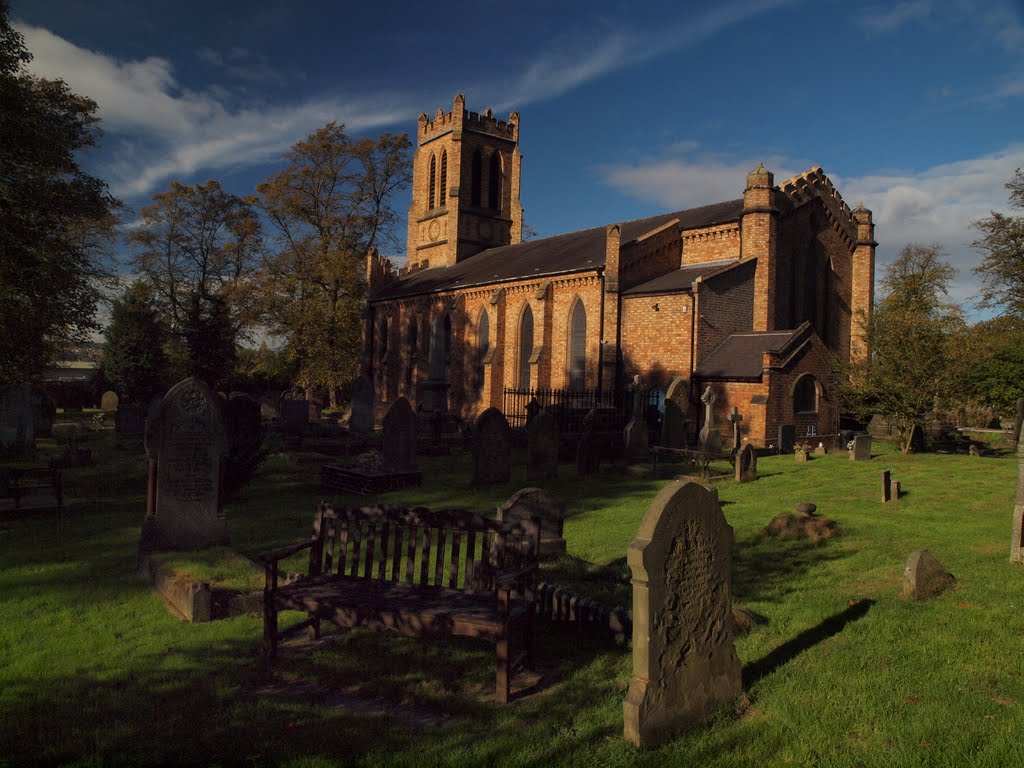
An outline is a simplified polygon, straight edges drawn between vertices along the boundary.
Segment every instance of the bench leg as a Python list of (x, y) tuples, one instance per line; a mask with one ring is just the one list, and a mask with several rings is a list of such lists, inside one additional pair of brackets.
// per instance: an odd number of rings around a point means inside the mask
[(272, 604), (272, 600), (266, 595), (264, 601), (264, 653), (270, 658), (276, 658), (278, 633), (277, 612)]
[(536, 612), (532, 602), (528, 610), (524, 628), (525, 634), (526, 658), (526, 665), (531, 670), (535, 669), (536, 633)]
[(496, 675), (496, 694), (495, 699), (498, 704), (507, 704), (510, 697), (510, 670), (509, 637), (507, 627), (496, 643), (496, 660), (497, 664)]
[(312, 615), (310, 618), (311, 623), (310, 626), (310, 634), (312, 639), (320, 639), (321, 633), (320, 618)]

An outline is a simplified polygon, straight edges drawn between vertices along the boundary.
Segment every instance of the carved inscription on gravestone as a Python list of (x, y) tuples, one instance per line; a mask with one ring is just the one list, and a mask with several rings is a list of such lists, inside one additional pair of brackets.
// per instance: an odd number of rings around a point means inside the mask
[(152, 439), (146, 443), (156, 466), (156, 488), (155, 511), (143, 522), (143, 549), (197, 549), (228, 542), (226, 521), (220, 506), (221, 460), (227, 446), (218, 397), (203, 381), (191, 378), (178, 383), (164, 397), (152, 426)]

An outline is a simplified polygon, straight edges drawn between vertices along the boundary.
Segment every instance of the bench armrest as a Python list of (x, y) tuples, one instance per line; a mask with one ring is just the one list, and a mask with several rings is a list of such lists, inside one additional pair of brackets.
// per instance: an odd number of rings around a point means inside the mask
[(268, 551), (260, 553), (256, 556), (259, 561), (265, 564), (275, 563), (311, 546), (317, 541), (314, 537), (305, 541)]

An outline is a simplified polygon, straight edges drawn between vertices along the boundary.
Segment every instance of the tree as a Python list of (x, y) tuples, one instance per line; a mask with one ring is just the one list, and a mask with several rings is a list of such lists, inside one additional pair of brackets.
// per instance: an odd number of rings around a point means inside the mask
[(85, 341), (98, 326), (95, 316), (102, 281), (107, 275), (101, 264), (112, 236), (120, 203), (110, 195), (104, 182), (80, 170), (77, 154), (97, 144), (100, 132), (96, 103), (72, 92), (63, 81), (42, 79), (29, 74), (24, 67), (32, 60), (22, 38), (10, 25), (8, 0), (0, 1), (0, 225), (0, 383), (36, 377), (62, 346)]
[(144, 403), (154, 394), (162, 390), (166, 383), (168, 363), (164, 350), (166, 335), (160, 324), (156, 310), (152, 306), (151, 293), (143, 283), (135, 282), (127, 288), (121, 298), (113, 302), (111, 320), (107, 329), (103, 355), (103, 374), (116, 386), (125, 402)]
[(956, 390), (959, 395), (957, 405), (988, 409), (1006, 417), (1013, 416), (1017, 399), (1024, 396), (1024, 319), (1014, 316), (1005, 316), (979, 322), (966, 329), (957, 341), (956, 348), (960, 350)]
[(133, 263), (151, 289), (163, 323), (169, 329), (173, 364), (182, 374), (199, 376), (213, 385), (226, 385), (235, 357), (234, 345), (247, 315), (244, 303), (249, 292), (244, 283), (253, 273), (262, 244), (262, 227), (251, 201), (224, 191), (219, 182), (212, 180), (203, 184), (185, 185), (173, 181), (166, 191), (153, 196), (154, 203), (139, 212), (143, 224), (127, 238), (134, 248)]
[(353, 377), (357, 365), (365, 297), (365, 258), (370, 249), (393, 244), (400, 216), (392, 206), (392, 195), (411, 181), (410, 143), (406, 135), (384, 134), (377, 138), (350, 139), (341, 125), (332, 122), (293, 146), (285, 158), (289, 164), (257, 187), (262, 207), (277, 232), (277, 250), (265, 258), (258, 286), (258, 302), (270, 331), (286, 339), (286, 351), (297, 364), (301, 384), (326, 386), (333, 407), (337, 389)]
[[(981, 264), (974, 268), (974, 272), (982, 278), (982, 286), (980, 306), (984, 308), (1002, 308), (1005, 313), (1024, 318), (1024, 217), (1006, 215), (993, 211), (988, 218), (975, 221), (972, 226), (981, 232), (982, 237), (971, 245), (984, 254)], [(1013, 177), (1005, 186), (1010, 192), (1009, 201), (1011, 207), (1019, 210), (1024, 209), (1024, 175), (1018, 167)]]
[(881, 284), (883, 294), (869, 322), (862, 324), (871, 352), (868, 358), (843, 364), (838, 362), (837, 393), (843, 406), (863, 417), (872, 412), (882, 412), (895, 421), (901, 450), (907, 454), (911, 449), (912, 429), (947, 399), (957, 367), (954, 363), (956, 333), (964, 326), (956, 307), (946, 300), (955, 269), (942, 260), (941, 246), (909, 244), (887, 269)]

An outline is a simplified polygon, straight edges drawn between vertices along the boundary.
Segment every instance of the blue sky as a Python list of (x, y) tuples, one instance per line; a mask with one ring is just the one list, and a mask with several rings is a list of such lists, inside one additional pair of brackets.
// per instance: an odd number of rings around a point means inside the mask
[[(36, 58), (30, 67), (42, 76), (63, 78), (77, 91), (98, 101), (106, 136), (86, 164), (136, 211), (173, 180), (189, 183), (217, 178), (230, 190), (244, 195), (276, 168), (285, 149), (331, 119), (345, 123), (352, 133), (414, 132), (418, 113), (450, 108), (453, 94), (463, 92), (469, 109), (521, 112), (522, 198), (528, 223), (542, 236), (741, 196), (745, 173), (762, 160), (779, 181), (820, 164), (852, 207), (861, 201), (875, 212), (880, 253), (877, 275), (907, 242), (939, 242), (959, 272), (953, 296), (964, 304), (977, 290), (971, 221), (1008, 205), (1004, 184), (1024, 160), (1024, 5), (1020, 0), (912, 0), (861, 3), (821, 0), (631, 3), (608, 0), (444, 3), (348, 2), (124, 2), (120, 0), (13, 0), (13, 20)], [(391, 256), (404, 261), (404, 246)]]

